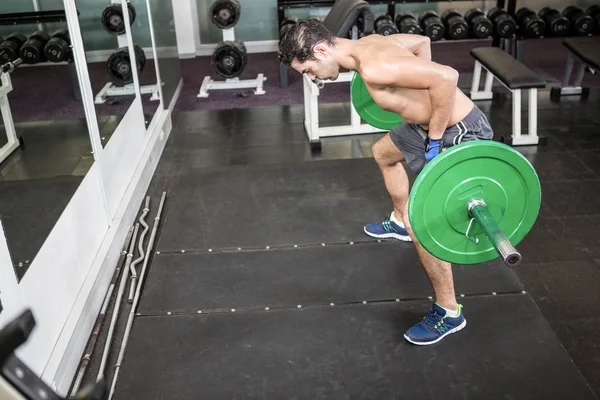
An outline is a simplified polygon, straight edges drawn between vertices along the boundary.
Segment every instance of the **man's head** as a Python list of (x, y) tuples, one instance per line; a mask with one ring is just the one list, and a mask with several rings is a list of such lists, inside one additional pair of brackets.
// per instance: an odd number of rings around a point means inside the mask
[(279, 47), (279, 60), (285, 65), (292, 67), (301, 73), (306, 73), (311, 80), (315, 80), (315, 78), (333, 80), (338, 78), (340, 67), (333, 57), (333, 52), (336, 42), (335, 36), (319, 21), (315, 19), (300, 19), (292, 26), (281, 40)]

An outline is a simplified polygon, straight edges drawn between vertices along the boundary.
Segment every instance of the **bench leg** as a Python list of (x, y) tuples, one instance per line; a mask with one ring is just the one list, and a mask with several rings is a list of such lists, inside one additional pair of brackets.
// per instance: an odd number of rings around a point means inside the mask
[(474, 73), (473, 78), (470, 96), (472, 100), (489, 100), (493, 99), (493, 94), (491, 91), (492, 84), (494, 76), (490, 72), (486, 70), (486, 74), (487, 73), (484, 91), (479, 91), (479, 86), (483, 67), (479, 61), (475, 61)]
[(303, 76), (304, 99), (305, 121), (304, 119), (305, 130), (310, 144), (320, 142), (319, 131), (318, 98), (319, 89), (315, 88), (316, 93), (313, 93), (310, 80), (305, 76)]
[(513, 90), (513, 133), (511, 139), (511, 144), (515, 146), (522, 145), (536, 145), (540, 143), (540, 139), (537, 133), (537, 88), (528, 89), (528, 134), (524, 135), (521, 134), (521, 90)]
[(512, 133), (513, 145), (521, 139), (521, 89), (517, 89), (512, 92)]
[(494, 76), (493, 74), (488, 71), (487, 71), (486, 75), (486, 79), (485, 83), (484, 92), (490, 94), (492, 93), (492, 87)]
[(581, 63), (580, 66), (575, 82), (575, 87), (581, 88), (582, 82), (583, 81), (585, 72), (587, 67), (585, 63)]
[(563, 81), (563, 87), (568, 87), (573, 68), (574, 64), (574, 59), (573, 55), (569, 52), (568, 57), (567, 64)]
[[(550, 91), (553, 98), (564, 95), (579, 95), (583, 93), (583, 89), (581, 86), (584, 76), (586, 69), (587, 65), (577, 58), (571, 53), (569, 53), (567, 63), (566, 69), (561, 88), (554, 88)], [(569, 86), (569, 82), (576, 62), (581, 63), (573, 86)]]

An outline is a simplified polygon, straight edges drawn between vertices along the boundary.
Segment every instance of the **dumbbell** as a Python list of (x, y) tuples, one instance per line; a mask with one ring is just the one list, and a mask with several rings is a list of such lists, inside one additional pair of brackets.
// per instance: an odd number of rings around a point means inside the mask
[(466, 38), (468, 34), (468, 24), (459, 12), (455, 9), (448, 9), (442, 14), (441, 19), (444, 25), (445, 31), (448, 38), (454, 40), (460, 40)]
[(0, 63), (4, 64), (5, 63), (12, 62), (20, 57), (20, 50), (23, 44), (27, 41), (27, 37), (21, 33), (13, 33), (4, 40), (0, 45)]
[(527, 7), (523, 7), (517, 11), (516, 16), (517, 23), (520, 31), (524, 37), (531, 38), (538, 38), (544, 35), (546, 30), (546, 25), (543, 19), (538, 16), (534, 11)]
[(517, 28), (516, 22), (506, 11), (499, 7), (491, 8), (488, 14), (488, 18), (492, 23), (494, 27), (494, 31), (497, 36), (504, 38), (508, 38), (512, 37), (515, 32)]
[[(133, 66), (129, 54), (129, 50), (126, 46), (119, 49), (111, 55), (107, 61), (107, 71), (110, 78), (113, 83), (118, 86), (122, 86), (133, 82)], [(146, 62), (146, 58), (144, 52), (138, 45), (134, 45), (134, 51), (136, 59), (135, 66), (137, 68), (138, 74), (141, 74)]]
[(586, 11), (587, 14), (594, 19), (595, 23), (595, 32), (600, 33), (600, 4), (596, 4), (589, 7)]
[(562, 11), (562, 13), (570, 22), (571, 28), (571, 32), (576, 35), (587, 35), (591, 33), (594, 27), (594, 19), (590, 16), (585, 13), (582, 9), (576, 6), (569, 6)]
[[(123, 9), (121, 4), (114, 3), (107, 6), (103, 11), (101, 18), (101, 23), (104, 29), (111, 35), (116, 36), (125, 34), (126, 30), (124, 22), (124, 16)], [(136, 18), (136, 9), (128, 0), (127, 5), (130, 21), (130, 25), (133, 25)]]
[(417, 21), (412, 13), (408, 12), (401, 12), (396, 15), (395, 23), (397, 28), (400, 33), (407, 34), (421, 34), (422, 32), (420, 27)]
[(537, 13), (544, 21), (546, 23), (547, 31), (551, 36), (560, 36), (565, 35), (569, 32), (570, 26), (570, 21), (565, 17), (557, 10), (549, 7), (544, 7)]
[(44, 54), (47, 60), (53, 62), (61, 62), (65, 61), (69, 58), (71, 51), (71, 46), (70, 38), (68, 30), (64, 29), (59, 29), (53, 33), (51, 38), (46, 44), (44, 48)]
[(394, 23), (394, 22), (389, 14), (382, 14), (375, 18), (374, 23), (374, 27), (375, 33), (380, 34), (378, 35), (386, 36), (398, 33), (398, 30)]
[(474, 8), (469, 10), (465, 13), (464, 17), (469, 27), (469, 31), (471, 35), (477, 38), (486, 38), (490, 36), (494, 27), (492, 23), (479, 8)]
[(20, 52), (20, 56), (25, 64), (35, 64), (39, 62), (45, 61), (44, 48), (47, 43), (50, 39), (50, 35), (44, 31), (35, 31), (29, 38), (21, 47)]
[(431, 39), (431, 41), (437, 41), (443, 38), (445, 33), (444, 25), (440, 19), (435, 11), (431, 10), (427, 10), (422, 13), (419, 18), (419, 24), (423, 33)]

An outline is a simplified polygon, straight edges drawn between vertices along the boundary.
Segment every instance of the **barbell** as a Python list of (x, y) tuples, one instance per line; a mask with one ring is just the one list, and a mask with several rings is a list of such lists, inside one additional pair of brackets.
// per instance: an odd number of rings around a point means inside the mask
[[(414, 234), (418, 241), (430, 254), (443, 261), (466, 265), (483, 263), (501, 257), (506, 266), (515, 267), (521, 263), (522, 257), (515, 247), (529, 232), (537, 219), (541, 205), (541, 187), (538, 175), (529, 161), (520, 153), (506, 144), (489, 140), (468, 141), (448, 148), (426, 164), (417, 177), (410, 192), (408, 203), (408, 216)], [(381, 109), (372, 99), (359, 75), (355, 74), (351, 84), (351, 101), (359, 116), (368, 124), (380, 129), (389, 129), (401, 122), (401, 118)]]

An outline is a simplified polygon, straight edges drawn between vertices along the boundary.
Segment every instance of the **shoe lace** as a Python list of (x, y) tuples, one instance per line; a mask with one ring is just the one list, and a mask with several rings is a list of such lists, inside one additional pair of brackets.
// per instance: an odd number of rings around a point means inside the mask
[(384, 230), (388, 232), (392, 232), (396, 230), (391, 226), (391, 214), (387, 216), (386, 217), (382, 223)]
[(442, 322), (444, 317), (439, 314), (436, 309), (431, 309), (428, 313), (423, 319), (421, 323), (422, 326), (428, 330), (432, 330), (436, 328), (438, 324), (438, 323)]

